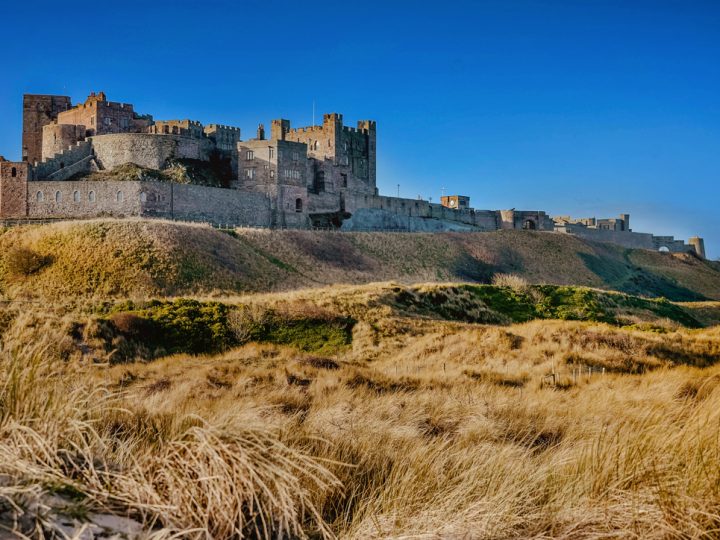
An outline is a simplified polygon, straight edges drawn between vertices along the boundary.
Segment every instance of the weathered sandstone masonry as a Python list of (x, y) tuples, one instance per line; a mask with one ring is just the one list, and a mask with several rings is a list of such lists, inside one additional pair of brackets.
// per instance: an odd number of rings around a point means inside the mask
[[(140, 216), (195, 221), (205, 221), (237, 225), (270, 227), (270, 206), (268, 198), (260, 194), (242, 192), (228, 189), (150, 181), (63, 181), (36, 181), (28, 183), (29, 194), (26, 218), (64, 218), (71, 216), (82, 218), (101, 216), (123, 217)], [(8, 217), (22, 217), (16, 214)]]

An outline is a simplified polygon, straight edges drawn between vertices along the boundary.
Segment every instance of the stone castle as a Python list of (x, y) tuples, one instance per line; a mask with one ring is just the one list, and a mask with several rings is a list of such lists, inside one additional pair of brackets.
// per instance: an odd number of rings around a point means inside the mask
[[(0, 157), (0, 220), (66, 219), (105, 216), (143, 216), (243, 226), (306, 228), (318, 227), (345, 230), (484, 231), (503, 229), (525, 229), (555, 231), (628, 246), (704, 255), (703, 239), (694, 238), (688, 243), (672, 238), (632, 232), (627, 214), (612, 220), (550, 218), (544, 211), (480, 210), (471, 208), (469, 198), (456, 195), (442, 196), (439, 204), (428, 201), (379, 195), (376, 183), (377, 124), (372, 120), (359, 120), (354, 128), (345, 125), (341, 114), (325, 114), (321, 125), (293, 128), (285, 118), (271, 121), (269, 137), (261, 123), (254, 138), (242, 140), (240, 128), (217, 124), (204, 125), (193, 120), (154, 120), (151, 115), (137, 113), (130, 104), (109, 101), (102, 91), (73, 106), (68, 96), (24, 95), (23, 104), (22, 161), (12, 162)], [(178, 170), (201, 172), (198, 176), (174, 174)]]

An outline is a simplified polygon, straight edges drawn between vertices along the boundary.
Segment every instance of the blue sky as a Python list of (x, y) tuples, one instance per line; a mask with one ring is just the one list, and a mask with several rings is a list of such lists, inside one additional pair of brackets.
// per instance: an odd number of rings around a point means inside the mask
[(679, 1), (521, 0), (424, 2), (412, 1), (156, 1), (68, 3), (29, 1), (5, 6), (0, 56), (4, 74), (0, 88), (0, 153), (11, 159), (20, 155), (22, 93), (55, 93), (83, 100), (90, 91), (105, 90), (110, 100), (128, 102), (158, 119), (183, 118), (241, 126), (244, 138), (252, 137), (258, 123), (284, 116), (296, 126), (311, 124), (313, 100), (319, 117), (323, 112), (340, 111), (348, 124), (367, 117), (378, 122), (378, 184), (382, 193), (407, 196), (439, 199), (440, 192), (467, 194), (476, 209), (541, 209), (553, 214), (605, 217), (630, 212), (634, 230), (685, 237), (704, 235), (710, 257), (720, 257), (720, 1)]

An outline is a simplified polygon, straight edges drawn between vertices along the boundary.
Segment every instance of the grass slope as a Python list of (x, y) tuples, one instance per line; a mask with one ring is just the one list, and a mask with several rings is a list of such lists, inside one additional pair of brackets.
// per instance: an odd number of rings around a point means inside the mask
[(230, 235), (204, 226), (160, 221), (107, 219), (5, 229), (0, 236), (0, 288), (7, 299), (34, 298), (57, 301), (72, 298), (147, 297), (176, 295), (276, 291), (343, 283), (356, 284), (393, 280), (405, 283), (457, 281), (487, 283), (495, 273), (516, 273), (535, 283), (589, 286), (648, 296), (662, 296), (676, 301), (720, 300), (720, 270), (717, 265), (688, 255), (671, 255), (590, 242), (560, 234), (524, 231), (500, 231), (492, 233), (445, 233), (421, 234), (375, 233), (337, 233), (306, 231), (237, 230)]
[[(109, 365), (89, 357), (90, 332), (54, 322), (40, 310), (21, 310), (3, 333), (0, 362), (0, 524), (9, 538), (81, 538), (90, 523), (108, 523), (109, 518), (131, 520), (141, 538), (310, 538), (315, 539), (484, 538), (716, 538), (720, 516), (718, 423), (720, 419), (720, 328), (678, 329), (659, 334), (594, 322), (537, 320), (501, 326), (456, 321), (464, 306), (481, 315), (483, 308), (519, 321), (530, 313), (593, 317), (617, 316), (616, 308), (661, 309), (667, 304), (566, 286), (514, 289), (488, 286), (427, 284), (414, 286), (368, 285), (247, 296), (241, 299), (253, 322), (275, 324), (259, 308), (329, 320), (333, 310), (359, 315), (349, 344), (333, 351), (307, 351), (278, 332), (272, 342), (250, 343), (213, 355), (177, 354), (154, 361)], [(179, 301), (114, 306), (126, 313), (164, 327), (167, 346), (177, 331), (204, 341), (203, 333), (185, 324), (216, 325), (230, 314), (219, 303)], [(80, 346), (58, 356), (57, 344), (67, 340), (69, 328)], [(225, 339), (221, 327), (212, 339)]]

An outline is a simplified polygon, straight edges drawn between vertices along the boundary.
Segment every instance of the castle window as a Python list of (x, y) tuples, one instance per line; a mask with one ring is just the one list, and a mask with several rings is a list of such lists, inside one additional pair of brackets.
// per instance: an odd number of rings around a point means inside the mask
[(116, 199), (119, 203), (123, 202), (124, 198), (123, 192), (122, 191), (118, 191), (116, 195)]
[(126, 117), (122, 117), (120, 120), (120, 124), (121, 128), (127, 129), (129, 126), (129, 119)]
[(249, 179), (254, 179), (255, 177), (255, 169), (253, 168), (247, 168), (246, 170), (245, 168), (246, 178)]
[(80, 201), (80, 195), (79, 191), (74, 191), (73, 194), (73, 200), (75, 203), (79, 203)]
[(55, 202), (58, 203), (62, 202), (62, 195), (60, 191), (56, 191), (55, 196)]
[(16, 177), (17, 175), (17, 169), (14, 167), (12, 167), (11, 170), (11, 177)]
[(94, 191), (90, 191), (88, 194), (88, 198), (89, 202), (95, 202), (95, 193)]
[(147, 194), (145, 192), (141, 192), (140, 195), (140, 201), (142, 202), (146, 202), (147, 200)]
[(270, 159), (274, 158), (274, 149), (273, 147), (269, 147), (268, 150)]
[(292, 160), (294, 161), (298, 161), (299, 159), (299, 153), (297, 152), (293, 152), (292, 156)]
[(108, 117), (104, 118), (104, 125), (107, 126), (111, 126), (112, 122), (112, 119)]
[(273, 178), (275, 177), (275, 172), (274, 170), (270, 170), (270, 177)]
[(341, 173), (341, 184), (343, 188), (347, 188), (348, 184), (347, 183), (347, 174), (343, 173)]
[(303, 202), (301, 198), (297, 198), (296, 200), (295, 209), (296, 212), (302, 212), (303, 204)]
[(252, 150), (248, 150), (246, 153), (246, 160), (248, 160), (249, 161), (254, 159), (254, 153)]
[(44, 195), (42, 191), (38, 191), (36, 195), (36, 201), (39, 202), (43, 202), (44, 199)]

